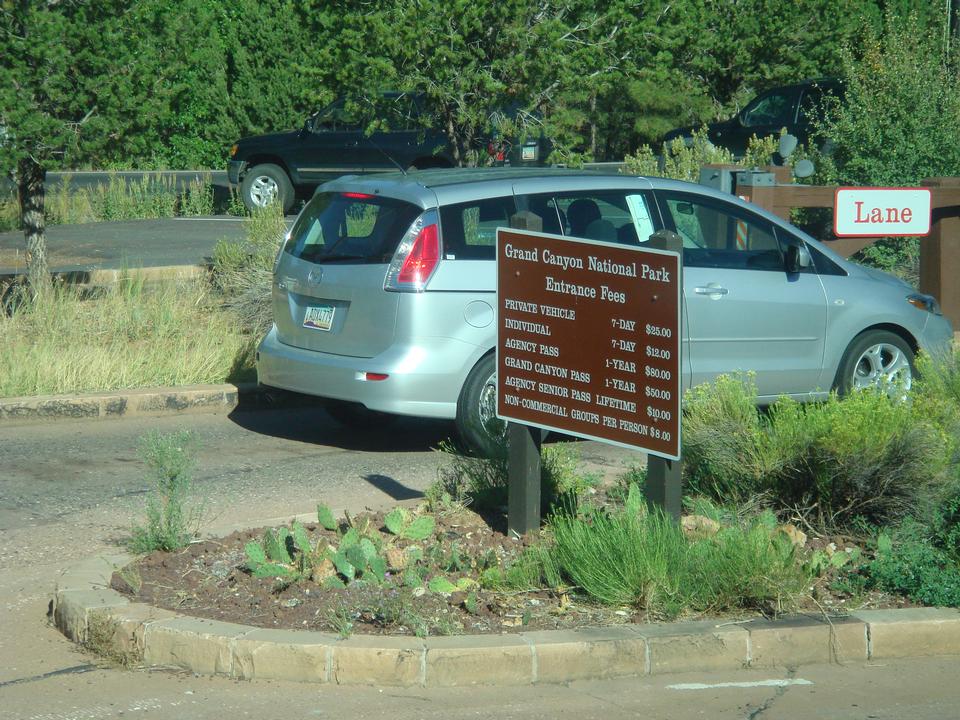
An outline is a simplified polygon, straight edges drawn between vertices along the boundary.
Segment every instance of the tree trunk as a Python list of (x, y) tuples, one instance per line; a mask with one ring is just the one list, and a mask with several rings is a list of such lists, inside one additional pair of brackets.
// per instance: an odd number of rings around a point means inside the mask
[(590, 97), (590, 157), (591, 161), (597, 161), (597, 124), (596, 120), (597, 98), (596, 93), (592, 93)]
[(47, 261), (44, 208), (45, 196), (45, 169), (31, 158), (24, 158), (18, 164), (18, 186), (21, 217), (26, 243), (26, 258), (28, 282), (34, 299), (43, 294), (51, 284)]

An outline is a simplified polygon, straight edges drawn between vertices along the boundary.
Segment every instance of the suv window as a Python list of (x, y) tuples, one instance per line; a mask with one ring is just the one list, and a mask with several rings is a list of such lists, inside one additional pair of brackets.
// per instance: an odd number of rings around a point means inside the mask
[(358, 131), (361, 127), (361, 116), (354, 108), (347, 108), (345, 100), (340, 99), (327, 106), (318, 112), (313, 122), (312, 128), (314, 132), (349, 131)]
[(744, 109), (741, 117), (744, 126), (750, 127), (779, 124), (786, 125), (793, 123), (793, 104), (796, 92), (792, 91), (787, 93), (776, 92), (760, 97)]
[(384, 263), (390, 261), (400, 241), (422, 210), (415, 205), (390, 198), (359, 193), (328, 193), (316, 194), (307, 204), (294, 225), (284, 250), (295, 257), (312, 262), (351, 261), (363, 263)]
[(736, 206), (709, 198), (687, 193), (666, 192), (661, 194), (668, 217), (666, 221), (673, 224), (676, 231), (683, 239), (685, 266), (697, 267), (784, 271), (784, 261), (782, 252), (771, 223)]
[(446, 259), (477, 260), (495, 260), (496, 231), (497, 227), (510, 227), (510, 218), (516, 211), (513, 195), (445, 206), (440, 209), (440, 221), (444, 255)]
[(647, 193), (604, 190), (600, 191), (559, 194), (539, 194), (522, 197), (528, 209), (543, 218), (543, 231), (595, 240), (634, 245), (645, 242), (656, 229), (650, 209), (651, 205)]
[(799, 112), (798, 122), (809, 125), (814, 121), (822, 118), (827, 106), (827, 98), (836, 98), (841, 95), (840, 87), (833, 83), (813, 84), (804, 89), (799, 105)]

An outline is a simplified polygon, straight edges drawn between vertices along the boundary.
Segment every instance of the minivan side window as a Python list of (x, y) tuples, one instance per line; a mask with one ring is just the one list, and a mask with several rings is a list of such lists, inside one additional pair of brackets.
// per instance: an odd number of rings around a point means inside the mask
[(440, 220), (444, 257), (449, 260), (495, 260), (496, 232), (498, 227), (510, 227), (510, 218), (516, 211), (516, 206), (512, 195), (504, 197), (492, 198), (445, 206), (440, 208)]
[(772, 223), (737, 206), (714, 199), (687, 193), (664, 192), (657, 195), (662, 199), (667, 223), (671, 223), (684, 242), (684, 266), (756, 270), (781, 271), (785, 269), (782, 251), (776, 237)]
[(652, 204), (647, 193), (640, 192), (634, 193), (624, 190), (601, 190), (561, 194), (547, 193), (519, 197), (519, 203), (542, 219), (544, 232), (595, 240), (634, 245), (647, 241), (656, 228), (650, 209)]

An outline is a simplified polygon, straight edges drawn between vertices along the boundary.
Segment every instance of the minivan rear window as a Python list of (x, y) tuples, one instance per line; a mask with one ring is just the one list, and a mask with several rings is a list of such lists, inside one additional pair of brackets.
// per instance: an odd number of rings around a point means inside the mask
[(285, 244), (285, 251), (295, 257), (314, 263), (341, 262), (346, 263), (377, 264), (390, 262), (399, 243), (422, 210), (415, 205), (395, 199), (362, 193), (342, 192), (317, 193), (308, 203), (292, 228), (289, 241)]

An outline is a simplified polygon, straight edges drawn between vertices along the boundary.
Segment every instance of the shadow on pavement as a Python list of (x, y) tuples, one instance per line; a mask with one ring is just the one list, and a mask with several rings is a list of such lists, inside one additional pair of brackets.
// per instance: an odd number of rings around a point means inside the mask
[(365, 480), (380, 491), (388, 495), (395, 500), (399, 501), (420, 498), (424, 497), (424, 493), (420, 491), (410, 488), (390, 477), (378, 474), (364, 476)]
[(295, 407), (288, 408), (249, 410), (237, 409), (230, 413), (229, 419), (242, 428), (264, 435), (307, 443), (325, 445), (347, 450), (374, 452), (424, 452), (435, 448), (441, 441), (453, 435), (453, 424), (445, 421), (414, 418), (399, 418), (387, 427), (367, 430), (342, 426), (319, 407)]

